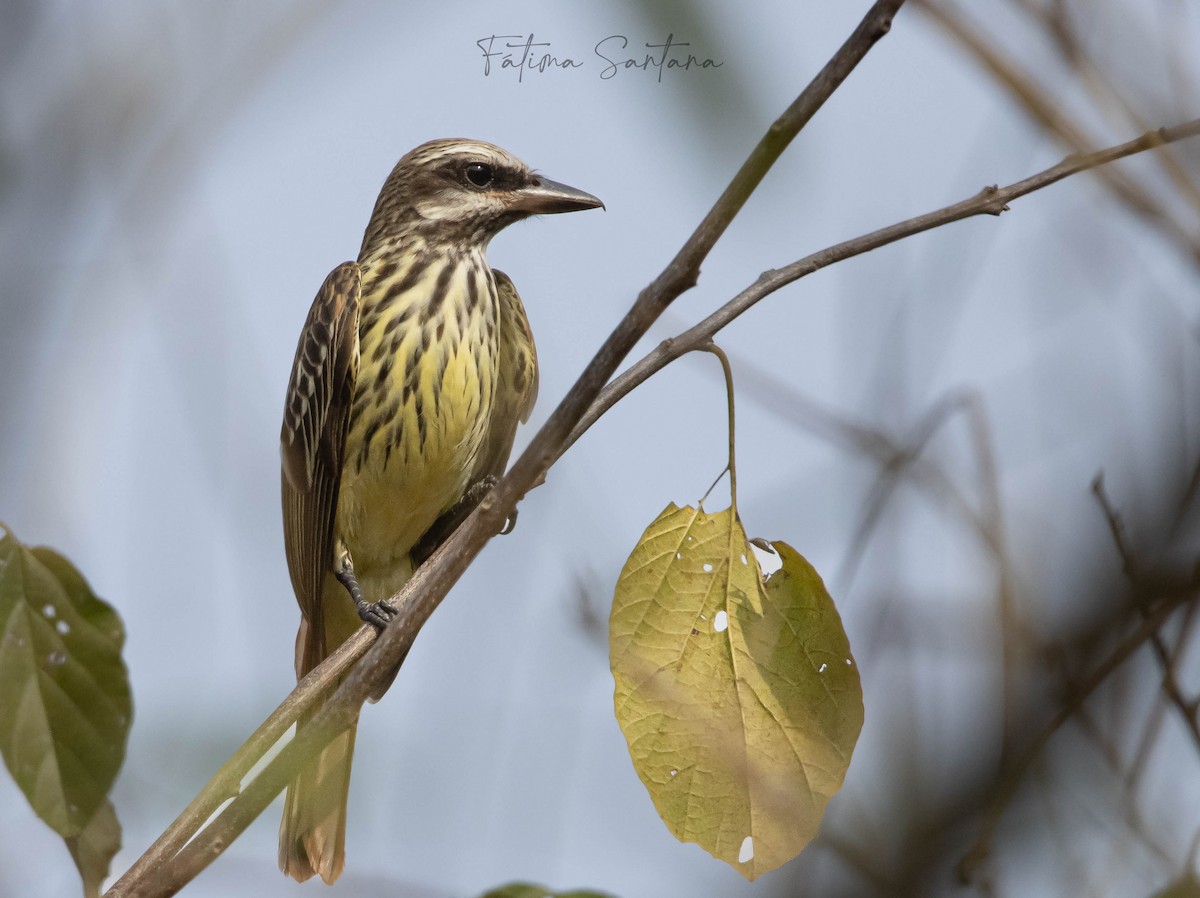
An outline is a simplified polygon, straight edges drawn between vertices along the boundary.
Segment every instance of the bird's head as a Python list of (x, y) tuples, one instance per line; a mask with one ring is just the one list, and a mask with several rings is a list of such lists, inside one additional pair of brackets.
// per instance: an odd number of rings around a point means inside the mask
[(419, 235), (427, 241), (483, 246), (505, 226), (530, 215), (560, 213), (603, 207), (603, 203), (592, 195), (534, 173), (525, 163), (498, 146), (482, 141), (456, 138), (431, 141), (417, 147), (400, 159), (382, 189), (364, 239), (364, 253), (371, 246), (405, 234)]

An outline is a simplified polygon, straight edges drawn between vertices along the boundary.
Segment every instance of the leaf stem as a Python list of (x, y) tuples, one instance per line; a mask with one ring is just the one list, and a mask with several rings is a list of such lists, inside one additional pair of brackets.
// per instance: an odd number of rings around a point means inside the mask
[(730, 476), (731, 507), (736, 518), (738, 513), (737, 506), (737, 484), (735, 446), (736, 439), (735, 412), (735, 397), (733, 377), (730, 362), (724, 351), (714, 342), (710, 341), (701, 348), (717, 357), (721, 364), (725, 380), (727, 395), (728, 427), (728, 460), (726, 468)]

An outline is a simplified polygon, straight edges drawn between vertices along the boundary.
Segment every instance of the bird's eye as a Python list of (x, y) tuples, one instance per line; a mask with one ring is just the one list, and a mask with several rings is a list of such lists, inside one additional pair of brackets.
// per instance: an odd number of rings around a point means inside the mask
[(465, 176), (469, 183), (477, 187), (483, 188), (488, 186), (493, 182), (495, 175), (493, 168), (489, 164), (475, 162), (465, 166)]

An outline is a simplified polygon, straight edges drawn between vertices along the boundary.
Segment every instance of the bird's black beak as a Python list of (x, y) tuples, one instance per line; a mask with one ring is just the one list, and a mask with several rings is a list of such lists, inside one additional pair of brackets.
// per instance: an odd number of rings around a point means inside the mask
[(585, 192), (551, 180), (536, 174), (529, 184), (512, 192), (509, 204), (511, 209), (529, 214), (549, 214), (570, 212), (596, 208), (604, 208), (604, 204), (596, 197)]

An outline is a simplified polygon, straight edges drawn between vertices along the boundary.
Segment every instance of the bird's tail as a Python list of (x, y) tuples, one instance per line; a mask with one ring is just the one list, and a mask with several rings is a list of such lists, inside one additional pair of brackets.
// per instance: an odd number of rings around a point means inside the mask
[[(300, 882), (318, 874), (329, 885), (342, 873), (345, 861), (346, 812), (356, 728), (355, 724), (338, 736), (311, 762), (302, 770), (288, 788), (279, 839), (279, 866), (284, 873)], [(297, 638), (297, 671), (302, 677), (324, 656), (324, 634), (313, 633), (306, 620), (301, 623)], [(305, 726), (302, 719), (297, 726), (297, 733)]]
[(280, 832), (279, 863), (282, 872), (298, 881), (303, 881), (318, 873), (326, 883), (332, 883), (342, 872), (345, 860), (345, 838), (347, 801), (356, 727), (352, 727), (337, 737), (325, 748), (317, 759), (303, 770), (288, 788)]

